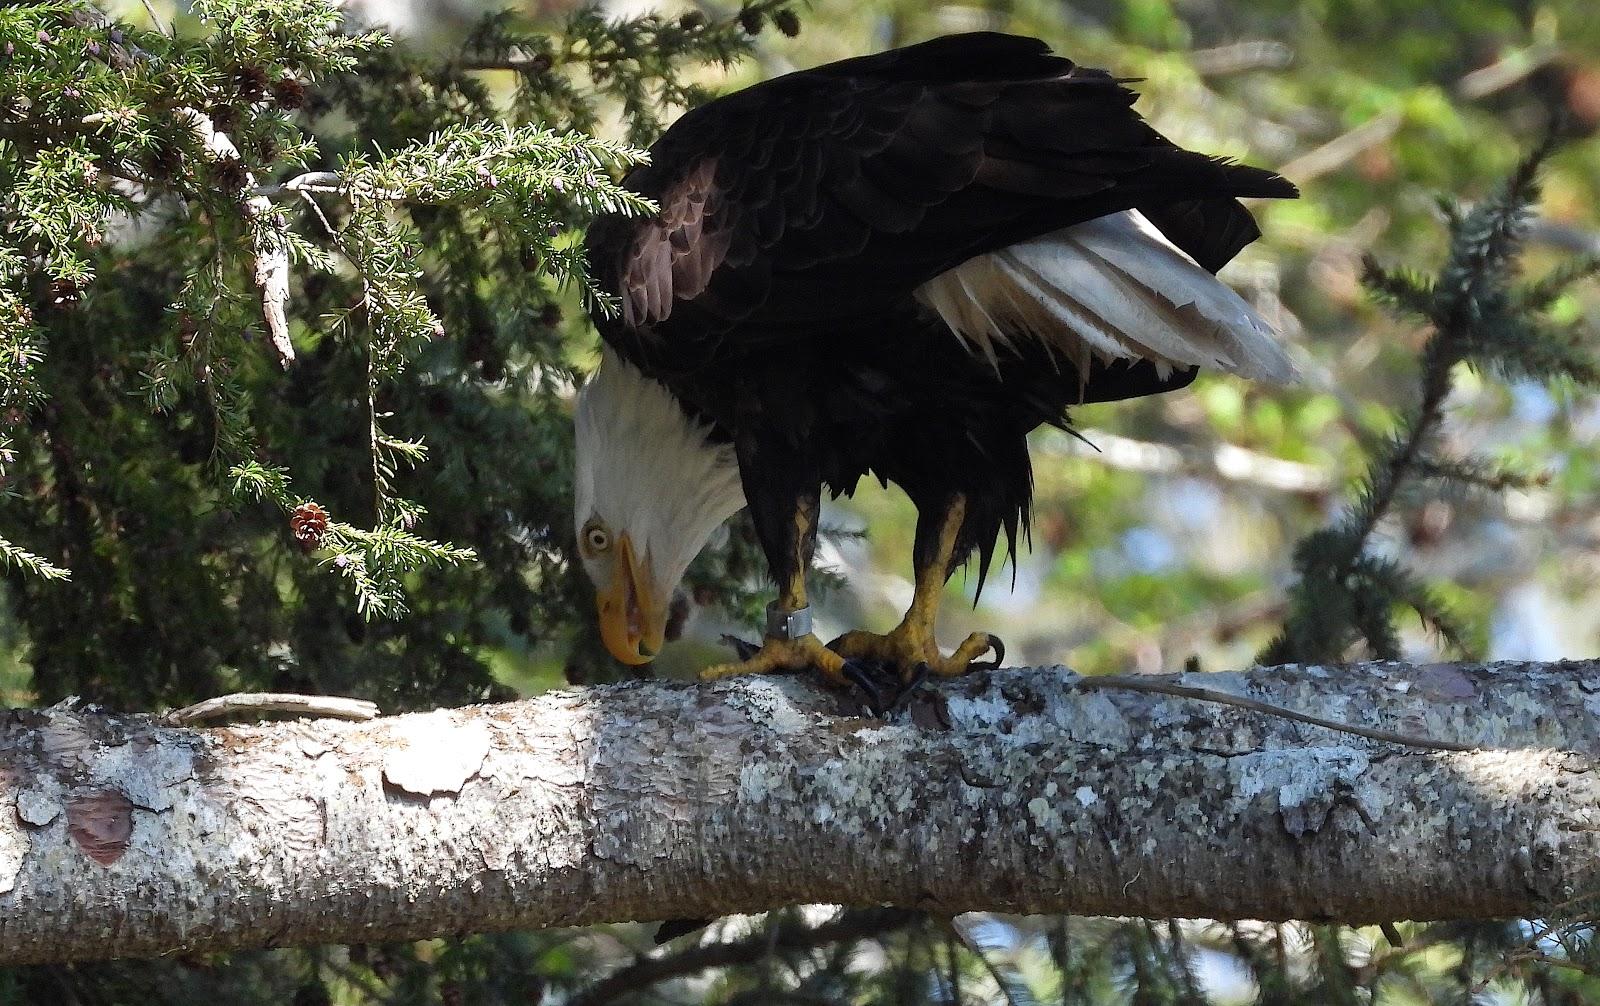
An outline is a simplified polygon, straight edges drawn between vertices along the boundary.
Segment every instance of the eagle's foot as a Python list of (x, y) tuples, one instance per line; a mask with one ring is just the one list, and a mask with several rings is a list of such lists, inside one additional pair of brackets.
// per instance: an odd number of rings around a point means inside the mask
[(843, 686), (849, 686), (855, 683), (846, 666), (846, 658), (827, 648), (813, 633), (791, 638), (767, 637), (758, 651), (740, 661), (710, 666), (700, 672), (701, 681), (713, 681), (737, 675), (803, 671), (814, 668), (832, 683)]
[[(942, 655), (930, 632), (907, 621), (884, 636), (855, 629), (830, 643), (828, 647), (848, 661), (868, 661), (882, 665), (891, 665), (899, 671), (902, 682), (908, 685), (925, 676), (953, 677), (976, 671), (996, 669), (1004, 659), (1005, 646), (998, 636), (980, 632), (971, 633), (949, 657)], [(995, 653), (992, 661), (978, 661), (990, 649)]]

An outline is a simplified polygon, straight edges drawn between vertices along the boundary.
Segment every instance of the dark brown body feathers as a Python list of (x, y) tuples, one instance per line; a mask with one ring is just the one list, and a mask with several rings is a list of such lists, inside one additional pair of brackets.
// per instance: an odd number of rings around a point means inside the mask
[[(820, 485), (848, 494), (866, 473), (899, 484), (926, 513), (959, 492), (969, 501), (956, 559), (980, 554), (980, 584), (1000, 532), (1012, 543), (1027, 520), (1032, 486), (1025, 434), (1042, 423), (1062, 424), (1068, 405), (1158, 393), (1190, 383), (1193, 369), (1161, 377), (1149, 363), (1094, 365), (1086, 377), (1036, 343), (1022, 338), (992, 367), (912, 297), (916, 286), (974, 256), (1105, 214), (1136, 208), (1199, 264), (1214, 272), (1259, 234), (1238, 196), (1293, 197), (1294, 186), (1269, 172), (1178, 148), (1138, 117), (1125, 82), (1051, 54), (1039, 40), (975, 32), (790, 74), (724, 97), (686, 114), (652, 147), (652, 162), (631, 173), (626, 184), (662, 205), (656, 220), (602, 219), (590, 231), (588, 250), (595, 276), (624, 304), (621, 318), (598, 320), (604, 340), (735, 443), (747, 498), (772, 567), (780, 581), (808, 557), (794, 530), (795, 507), (816, 498)], [(931, 553), (930, 530), (919, 528), (917, 562)]]

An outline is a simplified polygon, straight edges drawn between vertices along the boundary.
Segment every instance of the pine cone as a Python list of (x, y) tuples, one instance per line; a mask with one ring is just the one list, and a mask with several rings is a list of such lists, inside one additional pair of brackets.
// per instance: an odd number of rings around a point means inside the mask
[(166, 140), (157, 138), (149, 153), (151, 171), (159, 178), (165, 179), (174, 178), (181, 173), (183, 166), (182, 151), (178, 145)]
[(772, 15), (773, 22), (783, 35), (790, 37), (795, 37), (799, 34), (801, 29), (800, 22), (796, 14), (790, 8), (784, 8), (779, 10)]
[(50, 281), (48, 294), (51, 306), (58, 308), (65, 308), (74, 304), (81, 298), (82, 288), (74, 279), (59, 277)]
[(267, 73), (259, 67), (251, 65), (239, 67), (235, 74), (235, 84), (241, 97), (248, 101), (257, 101), (265, 94), (268, 83)]
[(211, 120), (214, 128), (225, 133), (230, 131), (238, 124), (238, 112), (234, 105), (224, 102), (220, 102), (210, 106), (206, 113)]
[(290, 519), (291, 532), (303, 552), (310, 552), (320, 546), (321, 541), (329, 526), (329, 516), (325, 509), (315, 502), (306, 502), (296, 508)]
[(287, 110), (295, 110), (300, 108), (305, 104), (307, 95), (306, 88), (302, 82), (293, 77), (283, 77), (271, 85), (271, 91), (274, 99), (280, 108)]
[(240, 158), (229, 156), (224, 156), (211, 164), (211, 173), (214, 180), (226, 191), (236, 192), (244, 188), (248, 180), (248, 172)]

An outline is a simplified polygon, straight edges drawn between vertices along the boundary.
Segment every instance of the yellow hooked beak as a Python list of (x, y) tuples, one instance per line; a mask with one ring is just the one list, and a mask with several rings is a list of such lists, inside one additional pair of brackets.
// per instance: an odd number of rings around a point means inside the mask
[(667, 618), (666, 604), (655, 595), (651, 570), (636, 558), (629, 535), (622, 533), (618, 540), (618, 557), (612, 582), (597, 591), (597, 603), (602, 639), (609, 652), (620, 662), (630, 665), (647, 664), (663, 647)]

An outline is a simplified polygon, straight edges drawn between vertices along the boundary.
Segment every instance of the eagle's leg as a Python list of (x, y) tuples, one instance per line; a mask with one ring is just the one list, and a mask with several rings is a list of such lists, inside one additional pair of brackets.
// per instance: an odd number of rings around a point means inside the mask
[(775, 519), (762, 505), (751, 506), (758, 533), (780, 586), (779, 598), (768, 608), (768, 630), (760, 650), (746, 660), (711, 666), (701, 671), (701, 680), (714, 680), (739, 674), (799, 671), (814, 667), (832, 682), (848, 686), (855, 681), (846, 668), (846, 659), (826, 647), (809, 629), (810, 616), (806, 589), (806, 574), (814, 550), (820, 497), (816, 489), (799, 493), (788, 519)]
[[(907, 683), (926, 673), (943, 676), (958, 676), (972, 670), (993, 669), (1003, 658), (1004, 648), (999, 638), (987, 633), (971, 633), (950, 656), (942, 656), (935, 638), (935, 626), (941, 592), (954, 562), (960, 531), (966, 515), (966, 497), (956, 494), (934, 512), (924, 509), (919, 517), (914, 553), (915, 583), (912, 603), (900, 624), (885, 636), (856, 629), (833, 641), (829, 647), (848, 660), (866, 660), (895, 666)], [(992, 662), (977, 663), (977, 659), (992, 649), (997, 655)]]
[[(850, 685), (854, 679), (846, 673), (846, 659), (827, 647), (811, 632), (791, 636), (767, 634), (759, 651), (746, 660), (707, 667), (700, 672), (701, 679), (708, 681), (741, 674), (799, 671), (814, 667), (832, 681), (842, 685)], [(791, 613), (802, 611), (807, 605), (803, 574), (788, 582), (777, 600), (769, 609), (769, 624)]]

